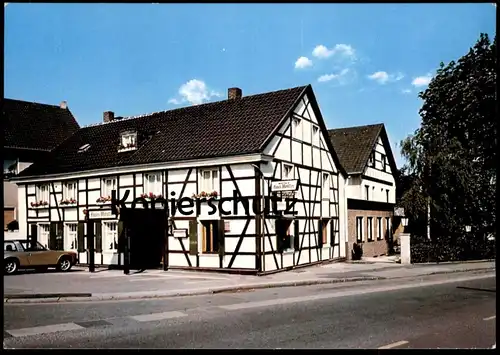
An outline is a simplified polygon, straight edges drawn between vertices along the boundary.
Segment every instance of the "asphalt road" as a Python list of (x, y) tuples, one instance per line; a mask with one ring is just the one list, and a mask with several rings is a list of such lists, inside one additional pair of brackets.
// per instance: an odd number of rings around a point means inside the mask
[(260, 290), (245, 292), (155, 300), (45, 304), (4, 305), (4, 347), (9, 348), (314, 348), (491, 348), (496, 342), (496, 280), (494, 274), (476, 274), (481, 279), (471, 280), (474, 275), (470, 274), (437, 275), (405, 281), (379, 281), (340, 285), (324, 285)]

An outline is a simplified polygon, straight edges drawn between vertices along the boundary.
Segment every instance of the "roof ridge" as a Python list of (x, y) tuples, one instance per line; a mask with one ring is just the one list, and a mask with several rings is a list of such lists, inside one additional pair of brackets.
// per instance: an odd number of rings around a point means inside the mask
[(29, 101), (17, 99), (8, 98), (4, 98), (4, 102), (6, 100), (15, 101), (23, 103), (34, 104), (40, 105), (49, 106), (62, 109), (60, 106), (60, 105), (44, 103), (35, 101)]
[(350, 129), (358, 128), (373, 127), (380, 126), (384, 126), (384, 123), (378, 123), (374, 124), (371, 124), (354, 126), (350, 126), (337, 128), (329, 129), (328, 132), (345, 130)]
[[(207, 107), (211, 105), (223, 102), (229, 102), (229, 99), (221, 99), (223, 100), (214, 101), (198, 104), (187, 106), (180, 107), (172, 109), (143, 114), (131, 116), (125, 116), (119, 119), (115, 119), (111, 121), (107, 122), (99, 122), (91, 123), (87, 125), (81, 126), (81, 128), (86, 128), (104, 125), (119, 122), (131, 120), (144, 117), (150, 117), (158, 114), (170, 112), (174, 112), (178, 110), (182, 110), (196, 107), (198, 108), (203, 107)], [(266, 95), (281, 92), (294, 90), (307, 87), (309, 85), (301, 85), (303, 86), (298, 86), (284, 89), (280, 89), (272, 91), (263, 92), (255, 94), (244, 96), (239, 100), (255, 97), (262, 95)]]

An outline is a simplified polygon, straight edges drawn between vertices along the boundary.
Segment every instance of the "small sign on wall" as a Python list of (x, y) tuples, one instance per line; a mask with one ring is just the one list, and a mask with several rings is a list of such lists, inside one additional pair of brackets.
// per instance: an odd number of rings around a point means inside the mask
[(173, 237), (176, 238), (187, 238), (188, 234), (187, 233), (187, 229), (174, 229), (173, 232)]
[(97, 219), (114, 217), (114, 216), (111, 210), (99, 210), (91, 211), (93, 210), (89, 211), (88, 211), (90, 220), (91, 219)]

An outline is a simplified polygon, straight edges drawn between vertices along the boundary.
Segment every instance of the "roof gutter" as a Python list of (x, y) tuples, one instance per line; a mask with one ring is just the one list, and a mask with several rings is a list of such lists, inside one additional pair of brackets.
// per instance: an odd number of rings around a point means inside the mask
[(272, 161), (272, 157), (265, 154), (256, 153), (252, 154), (226, 156), (222, 156), (213, 158), (209, 158), (186, 160), (136, 165), (131, 166), (115, 167), (88, 170), (84, 171), (54, 174), (26, 176), (20, 177), (14, 177), (10, 179), (10, 182), (21, 184), (36, 182), (45, 182), (58, 179), (62, 180), (79, 179), (91, 177), (98, 177), (117, 174), (124, 174), (164, 169), (168, 170), (218, 165), (251, 163), (265, 161)]

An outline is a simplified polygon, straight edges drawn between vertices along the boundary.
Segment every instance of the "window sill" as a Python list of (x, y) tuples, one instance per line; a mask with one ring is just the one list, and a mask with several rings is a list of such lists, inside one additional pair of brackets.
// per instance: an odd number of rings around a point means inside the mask
[(59, 207), (62, 208), (74, 208), (78, 206), (77, 204), (59, 204)]
[(295, 249), (288, 249), (286, 250), (285, 250), (281, 253), (286, 254), (293, 254), (295, 251)]
[(137, 147), (131, 147), (127, 148), (120, 148), (119, 147), (118, 152), (125, 152), (130, 151), (137, 150)]
[(107, 251), (103, 251), (100, 253), (109, 255), (114, 254), (118, 255), (119, 254), (117, 250), (105, 250)]
[(48, 204), (47, 206), (44, 206), (30, 207), (30, 209), (38, 210), (41, 209), (49, 209), (50, 207)]

